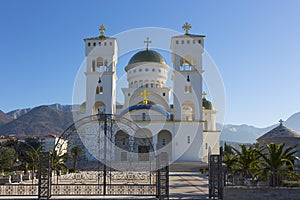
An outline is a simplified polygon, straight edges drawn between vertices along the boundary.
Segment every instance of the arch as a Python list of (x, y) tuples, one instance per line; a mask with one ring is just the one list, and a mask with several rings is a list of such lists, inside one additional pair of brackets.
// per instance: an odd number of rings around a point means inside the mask
[(103, 87), (101, 86), (97, 86), (96, 89), (96, 94), (103, 94)]
[(96, 63), (97, 70), (95, 71), (99, 72), (103, 72), (107, 71), (108, 61), (105, 59), (101, 57), (98, 57), (96, 61), (97, 65)]
[(93, 113), (96, 114), (101, 113), (105, 113), (106, 107), (104, 102), (100, 101), (99, 101), (95, 103), (93, 109)]
[(195, 106), (193, 102), (189, 101), (186, 101), (182, 103), (181, 108), (181, 117), (182, 115), (181, 119), (185, 121), (193, 121), (195, 117)]
[(180, 71), (192, 71), (194, 70), (193, 63), (193, 58), (191, 56), (187, 55), (187, 56), (184, 57), (186, 58), (180, 58)]
[(173, 159), (172, 158), (172, 134), (167, 130), (161, 130), (158, 134), (157, 144), (156, 148), (159, 153), (160, 153), (164, 152), (168, 154), (169, 160)]
[(129, 144), (129, 134), (126, 132), (122, 130), (119, 130), (115, 135), (115, 146), (118, 148), (115, 148), (115, 160), (122, 161), (127, 161), (128, 159), (128, 157), (127, 152), (130, 151)]
[(149, 161), (151, 151), (154, 151), (153, 146), (153, 138), (152, 134), (150, 130), (145, 128), (141, 128), (135, 132), (134, 136), (134, 140), (133, 151), (137, 153), (138, 153), (138, 160), (141, 161)]

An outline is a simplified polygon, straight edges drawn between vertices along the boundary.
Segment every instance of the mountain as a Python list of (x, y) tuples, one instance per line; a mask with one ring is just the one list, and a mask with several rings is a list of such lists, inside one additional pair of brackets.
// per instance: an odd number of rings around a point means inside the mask
[[(221, 134), (221, 140), (223, 141), (227, 141), (243, 143), (252, 143), (256, 142), (256, 139), (264, 134), (279, 125), (277, 124), (263, 128), (259, 128), (255, 127), (244, 124), (242, 125), (224, 125)], [(298, 112), (289, 117), (284, 123), (285, 126), (296, 131), (296, 132), (300, 133), (300, 112)], [(221, 129), (221, 125), (218, 125), (218, 128)]]
[(2, 111), (0, 109), (0, 126), (1, 126), (13, 120), (13, 119)]
[(72, 124), (73, 120), (72, 113), (71, 111), (62, 111), (57, 109), (51, 105), (52, 106), (40, 106), (32, 109), (25, 114), (22, 115), (18, 118), (8, 123), (1, 126), (0, 129), (0, 135), (30, 136), (39, 135), (44, 135), (53, 134), (60, 135), (68, 126)]
[[(75, 107), (75, 109), (78, 109), (79, 107), (79, 105), (73, 105), (75, 106), (69, 105), (63, 105), (56, 103), (57, 104), (47, 105), (47, 106), (63, 112), (71, 112), (73, 107)], [(31, 108), (26, 108), (24, 109), (19, 109), (8, 112), (7, 115), (14, 119), (16, 119), (27, 113), (33, 109)]]
[(300, 133), (300, 112), (299, 112), (297, 113), (296, 113), (289, 117), (284, 123), (287, 127), (294, 130), (299, 133)]
[(230, 125), (224, 125), (221, 133), (221, 137), (220, 139), (224, 141), (238, 142), (241, 143), (254, 143), (258, 137), (267, 132), (276, 126), (276, 125), (271, 126), (264, 128), (258, 128), (253, 126), (245, 125), (247, 124), (239, 125), (232, 125), (228, 124)]

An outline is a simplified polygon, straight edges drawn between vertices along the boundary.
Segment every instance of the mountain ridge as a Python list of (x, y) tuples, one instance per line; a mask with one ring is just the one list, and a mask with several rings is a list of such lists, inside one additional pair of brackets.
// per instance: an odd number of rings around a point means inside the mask
[[(38, 106), (38, 107), (13, 110), (6, 114), (0, 111), (0, 135), (29, 135), (27, 136), (36, 135), (55, 134), (59, 134), (63, 132), (68, 126), (72, 124), (73, 120), (72, 110), (75, 106), (75, 110), (79, 108), (79, 106), (63, 105), (57, 103), (55, 104)], [(259, 128), (252, 125), (242, 124), (241, 125), (227, 124), (223, 126), (219, 124), (217, 124), (218, 131), (222, 129), (220, 139), (224, 141), (242, 143), (252, 143), (256, 142), (256, 139), (277, 126), (279, 125), (276, 124), (262, 128)], [(296, 131), (300, 133), (300, 111), (290, 116), (284, 123), (285, 126)]]

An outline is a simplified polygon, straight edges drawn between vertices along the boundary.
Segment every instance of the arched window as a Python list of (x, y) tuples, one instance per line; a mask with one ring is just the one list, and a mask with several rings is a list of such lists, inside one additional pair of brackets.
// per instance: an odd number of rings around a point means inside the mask
[(106, 108), (104, 103), (100, 101), (98, 103), (97, 101), (94, 105), (94, 109), (93, 113), (95, 114), (100, 113), (105, 113)]
[(97, 67), (99, 67), (103, 66), (103, 58), (102, 57), (98, 57), (97, 60)]
[(193, 121), (194, 119), (195, 112), (194, 114), (195, 107), (193, 103), (191, 102), (184, 102), (181, 107), (182, 108), (181, 110), (182, 120), (187, 121)]
[(103, 94), (103, 87), (101, 86), (97, 86), (96, 90), (96, 94)]

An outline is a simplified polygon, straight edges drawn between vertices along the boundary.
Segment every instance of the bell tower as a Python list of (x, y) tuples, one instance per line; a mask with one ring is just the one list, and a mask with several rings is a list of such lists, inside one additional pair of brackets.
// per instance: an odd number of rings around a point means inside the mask
[(182, 28), (186, 31), (184, 35), (176, 36), (172, 37), (171, 41), (172, 59), (173, 67), (174, 69), (172, 77), (173, 81), (173, 87), (174, 115), (174, 120), (187, 121), (202, 121), (202, 72), (203, 74), (202, 65), (202, 56), (204, 52), (204, 40), (205, 36), (199, 35), (190, 34), (189, 31), (191, 28), (191, 24), (185, 23)]
[(86, 73), (85, 71), (86, 79), (86, 115), (90, 115), (100, 113), (114, 114), (116, 111), (116, 80), (117, 82), (116, 68), (118, 52), (118, 47), (117, 40), (114, 38), (106, 37), (105, 34), (106, 27), (102, 24), (99, 30), (100, 30), (100, 36), (89, 38), (84, 39), (85, 43), (86, 65)]

